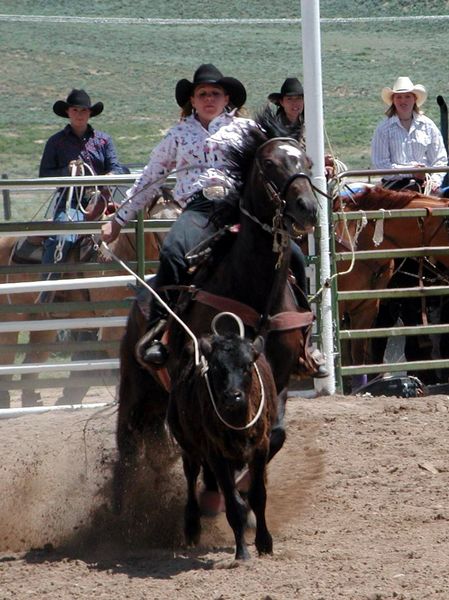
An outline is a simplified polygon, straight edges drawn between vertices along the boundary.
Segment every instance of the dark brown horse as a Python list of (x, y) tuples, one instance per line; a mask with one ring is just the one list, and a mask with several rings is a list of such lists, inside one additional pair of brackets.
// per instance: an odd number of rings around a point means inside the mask
[(216, 478), (225, 498), (226, 514), (229, 524), (233, 530), (236, 544), (236, 560), (250, 558), (244, 537), (248, 508), (235, 483), (235, 474), (248, 465), (251, 481), (248, 497), (248, 502), (256, 517), (256, 530), (255, 543), (259, 554), (271, 553), (273, 544), (265, 519), (266, 494), (265, 471), (269, 450), (271, 428), (275, 423), (277, 412), (277, 394), (271, 370), (263, 353), (263, 339), (258, 336), (253, 343), (236, 334), (200, 336), (199, 347), (204, 361), (200, 370), (196, 364), (192, 344), (188, 344), (180, 358), (173, 382), (168, 411), (168, 425), (181, 448), (188, 495), (185, 510), (185, 538), (189, 545), (199, 543), (201, 530), (200, 517), (201, 512), (197, 497), (197, 479), (203, 464), (207, 465)]
[[(414, 209), (422, 208), (427, 210), (427, 216), (384, 219), (376, 226), (377, 220), (371, 219), (364, 221), (362, 212), (360, 220), (338, 221), (335, 227), (335, 242), (337, 252), (347, 252), (351, 250), (375, 250), (402, 249), (420, 247), (447, 247), (449, 238), (445, 217), (432, 216), (432, 209), (449, 207), (448, 200), (406, 191), (394, 191), (375, 186), (351, 197), (338, 198), (334, 204), (334, 211), (352, 212), (356, 211)], [(394, 260), (390, 258), (378, 258), (371, 260), (356, 260), (352, 269), (346, 273), (350, 266), (350, 261), (337, 261), (339, 291), (369, 290), (386, 288), (394, 275)], [(341, 301), (339, 305), (340, 316), (348, 315), (351, 329), (367, 329), (373, 327), (379, 310), (379, 299)], [(365, 339), (351, 341), (352, 364), (370, 363), (369, 345)], [(449, 255), (443, 255), (433, 254), (445, 268), (449, 268)]]
[[(235, 174), (242, 182), (242, 187), (235, 199), (240, 206), (240, 230), (233, 240), (215, 251), (208, 263), (201, 268), (193, 278), (195, 293), (186, 293), (180, 299), (177, 310), (185, 323), (198, 336), (210, 334), (213, 316), (222, 311), (230, 311), (240, 316), (245, 324), (247, 337), (253, 338), (260, 333), (266, 340), (266, 355), (272, 369), (279, 399), (278, 418), (270, 437), (269, 459), (281, 448), (285, 439), (283, 416), (289, 378), (305, 350), (306, 340), (312, 321), (311, 312), (299, 313), (293, 296), (287, 288), (291, 238), (311, 229), (316, 224), (318, 204), (310, 183), (310, 162), (297, 142), (284, 137), (279, 125), (264, 114), (259, 119), (260, 126), (252, 128), (246, 137), (242, 148), (231, 153)], [(131, 311), (121, 350), (121, 377), (117, 439), (119, 454), (115, 475), (116, 508), (120, 510), (127, 477), (126, 472), (135, 465), (139, 444), (139, 433), (143, 430), (162, 433), (168, 392), (151, 381), (135, 358), (135, 345), (144, 331), (144, 320), (136, 303)], [(169, 353), (168, 372), (172, 377), (187, 340), (185, 330), (173, 321), (169, 328)]]

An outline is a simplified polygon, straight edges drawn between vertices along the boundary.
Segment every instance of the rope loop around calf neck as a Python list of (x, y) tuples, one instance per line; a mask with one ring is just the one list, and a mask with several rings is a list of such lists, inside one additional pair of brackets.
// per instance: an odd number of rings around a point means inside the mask
[[(215, 413), (220, 421), (228, 428), (235, 431), (244, 431), (255, 425), (261, 416), (265, 403), (265, 391), (262, 378), (256, 362), (254, 362), (253, 367), (256, 373), (258, 379), (261, 392), (260, 393), (260, 400), (259, 407), (256, 414), (250, 422), (243, 426), (235, 426), (229, 423), (220, 413), (216, 404), (207, 372), (208, 368), (202, 369), (201, 374), (204, 378), (211, 402)], [(204, 360), (206, 359), (202, 356)]]

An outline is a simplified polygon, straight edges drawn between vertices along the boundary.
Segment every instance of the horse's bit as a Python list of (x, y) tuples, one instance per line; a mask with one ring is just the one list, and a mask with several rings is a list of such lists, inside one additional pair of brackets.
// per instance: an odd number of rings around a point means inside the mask
[(297, 145), (296, 139), (285, 137), (276, 137), (265, 141), (256, 151), (255, 162), (264, 187), (269, 197), (275, 204), (276, 208), (271, 227), (261, 221), (242, 206), (241, 200), (239, 210), (264, 230), (274, 236), (273, 243), (273, 252), (280, 254), (278, 265), (280, 264), (283, 251), (287, 248), (291, 236), (283, 229), (282, 224), (286, 202), (285, 198), (291, 184), (298, 178), (306, 178), (313, 192), (316, 188), (312, 183), (309, 175), (303, 172), (295, 173), (288, 178), (280, 191), (275, 183), (266, 176), (261, 164), (259, 154), (264, 147), (273, 142), (283, 141), (288, 143)]

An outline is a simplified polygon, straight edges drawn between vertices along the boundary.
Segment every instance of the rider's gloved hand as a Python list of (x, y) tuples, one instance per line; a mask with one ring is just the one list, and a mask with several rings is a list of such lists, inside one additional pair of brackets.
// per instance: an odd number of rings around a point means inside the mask
[(237, 207), (226, 201), (223, 200), (219, 201), (215, 201), (214, 206), (214, 211), (210, 218), (211, 221), (219, 230), (227, 225), (233, 225), (239, 222), (239, 212)]

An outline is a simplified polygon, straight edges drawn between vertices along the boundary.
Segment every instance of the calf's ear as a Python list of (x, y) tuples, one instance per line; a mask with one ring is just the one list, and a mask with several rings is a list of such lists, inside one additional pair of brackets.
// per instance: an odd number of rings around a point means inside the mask
[(255, 361), (259, 355), (263, 352), (265, 344), (264, 339), (261, 335), (257, 336), (253, 343), (253, 347), (255, 355)]
[(212, 350), (212, 348), (211, 344), (209, 340), (205, 338), (200, 338), (199, 343), (201, 353), (207, 358), (210, 354)]

